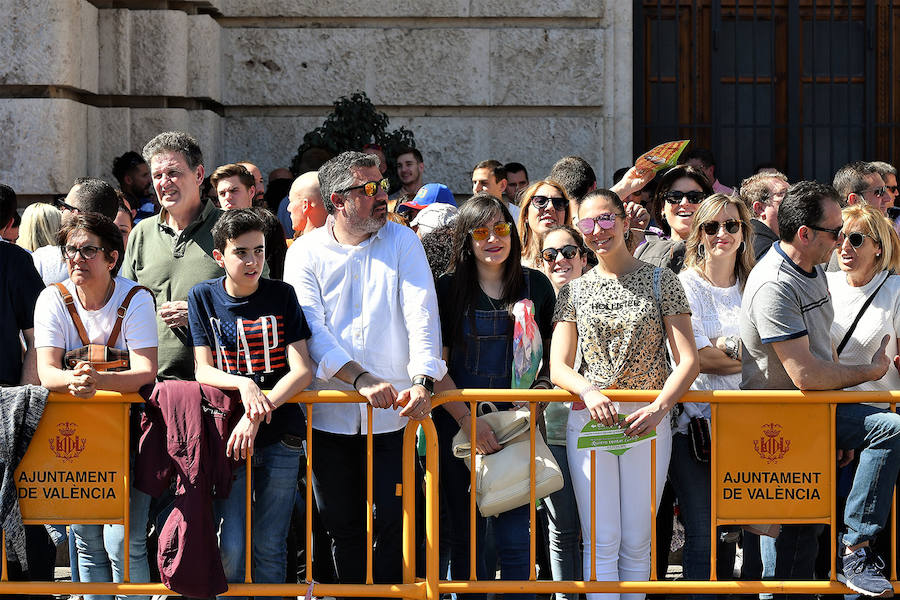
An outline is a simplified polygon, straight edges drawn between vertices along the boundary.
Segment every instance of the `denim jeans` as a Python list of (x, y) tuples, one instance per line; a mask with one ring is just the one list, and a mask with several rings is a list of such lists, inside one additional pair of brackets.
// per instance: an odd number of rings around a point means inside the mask
[[(124, 525), (91, 525), (75, 524), (71, 526), (78, 554), (79, 577), (81, 582), (124, 582)], [(129, 532), (129, 578), (132, 583), (150, 582), (146, 540), (150, 496), (132, 487), (130, 491)], [(111, 600), (113, 596), (103, 595), (84, 595), (85, 600)], [(128, 596), (136, 600), (147, 600), (150, 596)]]
[[(254, 450), (252, 459), (253, 501), (252, 543), (253, 579), (254, 583), (284, 583), (286, 574), (287, 548), (287, 539), (296, 490), (302, 450), (279, 441)], [(245, 577), (246, 485), (246, 467), (242, 463), (235, 471), (235, 477), (229, 497), (215, 502), (214, 507), (217, 523), (221, 522), (219, 532), (219, 547), (225, 574), (228, 582), (243, 582)]]
[(894, 485), (900, 470), (900, 415), (872, 406), (860, 404), (838, 404), (836, 418), (837, 443), (839, 448), (863, 448), (859, 455), (859, 463), (848, 498), (844, 514), (844, 522), (848, 530), (843, 536), (844, 545), (852, 546), (872, 539), (884, 528), (890, 513)]
[[(549, 545), (552, 576), (555, 581), (568, 581), (581, 579), (581, 551), (579, 539), (580, 525), (571, 476), (569, 471), (567, 451), (565, 445), (548, 445), (559, 466), (564, 480), (564, 487), (543, 500), (547, 506), (549, 525)], [(578, 595), (557, 593), (556, 600), (572, 600)]]
[[(672, 454), (669, 466), (669, 478), (677, 497), (680, 510), (680, 517), (685, 529), (685, 539), (683, 553), (684, 580), (708, 580), (710, 568), (710, 526), (711, 498), (710, 465), (696, 460), (693, 455), (689, 436), (682, 433), (674, 433), (672, 444)], [(736, 544), (720, 542), (717, 545), (717, 577), (721, 580), (732, 579)], [(699, 598), (713, 596), (693, 596)]]

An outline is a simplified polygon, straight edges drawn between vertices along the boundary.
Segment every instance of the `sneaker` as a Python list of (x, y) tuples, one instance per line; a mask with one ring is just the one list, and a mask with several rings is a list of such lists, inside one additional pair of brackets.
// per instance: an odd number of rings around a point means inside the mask
[(850, 554), (841, 556), (841, 570), (837, 577), (839, 581), (858, 593), (873, 597), (886, 598), (894, 596), (892, 586), (882, 573), (886, 563), (867, 546), (857, 549)]

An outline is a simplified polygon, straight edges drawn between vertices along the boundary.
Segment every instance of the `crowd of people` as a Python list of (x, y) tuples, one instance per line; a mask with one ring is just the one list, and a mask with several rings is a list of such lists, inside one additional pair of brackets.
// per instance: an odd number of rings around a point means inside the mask
[[(488, 518), (475, 514), (476, 556), (470, 556), (470, 470), (454, 453), (454, 437), (465, 435), (481, 456), (502, 450), (497, 433), (464, 402), (432, 407), (433, 393), (460, 388), (553, 388), (570, 391), (574, 401), (541, 406), (540, 430), (563, 474), (562, 487), (544, 499), (538, 521), (549, 577), (559, 580), (643, 581), (651, 576), (651, 527), (657, 527), (659, 561), (665, 569), (676, 503), (684, 530), (683, 577), (703, 581), (711, 575), (709, 405), (678, 402), (689, 389), (897, 390), (900, 383), (900, 241), (892, 220), (898, 193), (896, 170), (887, 163), (852, 162), (837, 171), (832, 185), (811, 181), (790, 182), (777, 170), (763, 167), (733, 190), (718, 182), (709, 151), (688, 150), (678, 165), (657, 173), (626, 168), (605, 189), (582, 157), (563, 156), (545, 177), (531, 182), (524, 164), (484, 160), (472, 168), (472, 195), (460, 203), (446, 185), (424, 182), (424, 157), (412, 147), (394, 156), (400, 188), (391, 191), (384, 152), (375, 144), (320, 159), (299, 175), (277, 169), (266, 184), (258, 168), (247, 161), (219, 166), (207, 178), (200, 146), (188, 133), (164, 132), (113, 164), (119, 189), (98, 178), (78, 178), (65, 198), (27, 206), (17, 225), (15, 191), (0, 187), (0, 347), (10, 349), (0, 363), (3, 402), (36, 386), (87, 400), (99, 390), (142, 393), (148, 402), (133, 409), (129, 540), (120, 525), (70, 525), (72, 580), (122, 582), (126, 550), (132, 583), (156, 578), (186, 597), (213, 597), (244, 578), (246, 461), (252, 460), (252, 577), (257, 584), (309, 580), (360, 583), (366, 581), (366, 433), (374, 433), (373, 581), (402, 581), (401, 450), (406, 425), (431, 417), (437, 430), (440, 462), (441, 574), (466, 581), (473, 565), (479, 579), (529, 579), (529, 506), (522, 505)], [(880, 555), (900, 462), (900, 417), (883, 405), (837, 405), (838, 460), (849, 476), (837, 562), (839, 579), (861, 595), (891, 596)], [(760, 530), (724, 528), (719, 537), (717, 576), (733, 577), (736, 542), (743, 548), (743, 578), (814, 579), (823, 526), (794, 524)], [(12, 579), (52, 578), (53, 545), (65, 539), (66, 530), (3, 522), (12, 543)], [(590, 421), (639, 437), (656, 434), (655, 470), (649, 443), (618, 454), (579, 448), (578, 439)], [(309, 446), (314, 504), (314, 548), (294, 532)], [(308, 409), (287, 401), (302, 390), (358, 391), (366, 403), (322, 403)], [(659, 390), (651, 402), (614, 402), (603, 392), (610, 389)], [(650, 519), (651, 472), (656, 472), (657, 523)], [(313, 573), (298, 572), (298, 555), (313, 552)], [(511, 401), (491, 407), (501, 411), (521, 405)]]

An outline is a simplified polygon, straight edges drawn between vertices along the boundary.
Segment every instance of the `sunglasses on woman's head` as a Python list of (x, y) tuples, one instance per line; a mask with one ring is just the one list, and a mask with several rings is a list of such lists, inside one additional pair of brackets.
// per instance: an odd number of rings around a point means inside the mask
[(721, 227), (724, 227), (725, 231), (730, 234), (735, 234), (741, 229), (742, 223), (738, 220), (730, 219), (721, 223), (715, 220), (704, 223), (701, 227), (704, 233), (710, 236), (716, 235), (719, 231)]
[(707, 196), (703, 191), (694, 191), (684, 192), (671, 190), (671, 191), (666, 192), (662, 195), (666, 202), (670, 204), (676, 205), (681, 203), (682, 199), (686, 199), (690, 204), (697, 204), (703, 201)]
[(578, 254), (578, 247), (574, 245), (568, 244), (560, 248), (555, 248), (549, 247), (542, 250), (541, 255), (544, 261), (548, 262), (552, 262), (556, 261), (559, 254), (562, 254), (563, 258), (568, 259), (572, 259)]
[(579, 229), (583, 234), (588, 235), (594, 231), (596, 225), (599, 225), (601, 229), (606, 230), (614, 228), (615, 224), (615, 219), (617, 215), (613, 214), (602, 214), (595, 217), (580, 219), (576, 224)]
[(486, 239), (490, 236), (492, 230), (497, 237), (506, 237), (510, 235), (511, 229), (510, 223), (506, 222), (497, 222), (492, 228), (486, 227), (475, 227), (469, 231), (474, 241), (482, 241)]
[(865, 237), (869, 237), (876, 241), (870, 235), (860, 232), (845, 233), (842, 231), (839, 235), (838, 239), (839, 243), (843, 243), (845, 238), (855, 250), (859, 248), (864, 244)]
[(537, 195), (532, 197), (531, 202), (537, 209), (544, 209), (548, 204), (552, 202), (553, 208), (559, 212), (564, 211), (568, 203), (564, 197), (557, 197), (539, 196)]

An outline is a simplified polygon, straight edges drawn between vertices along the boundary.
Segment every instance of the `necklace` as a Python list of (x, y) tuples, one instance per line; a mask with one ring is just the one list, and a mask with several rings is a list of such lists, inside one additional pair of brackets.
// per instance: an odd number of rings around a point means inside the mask
[(485, 296), (488, 300), (491, 306), (494, 311), (499, 311), (502, 309), (496, 304), (495, 304), (494, 300), (484, 289), (479, 282), (479, 286), (481, 290)]

